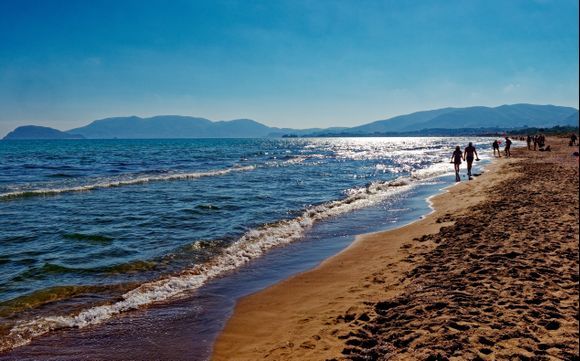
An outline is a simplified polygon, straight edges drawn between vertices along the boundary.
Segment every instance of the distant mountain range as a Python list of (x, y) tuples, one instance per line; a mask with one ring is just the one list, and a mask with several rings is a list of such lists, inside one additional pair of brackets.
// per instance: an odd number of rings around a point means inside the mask
[(202, 118), (171, 115), (142, 118), (136, 116), (108, 118), (94, 121), (88, 125), (63, 132), (52, 128), (33, 126), (18, 127), (3, 139), (98, 139), (175, 138), (250, 138), (292, 136), (305, 136), (376, 135), (402, 133), (425, 134), (444, 133), (448, 129), (450, 134), (456, 134), (458, 129), (514, 129), (528, 127), (546, 128), (556, 126), (578, 126), (579, 120), (578, 110), (571, 107), (549, 105), (515, 104), (492, 107), (477, 106), (462, 108), (447, 108), (416, 112), (349, 128), (327, 128), (297, 129), (269, 127), (250, 119), (239, 119), (227, 121), (212, 121)]
[(481, 106), (462, 108), (447, 108), (418, 112), (377, 121), (348, 129), (345, 133), (366, 135), (367, 134), (401, 132), (413, 132), (434, 129), (475, 129), (484, 128), (507, 129), (530, 127), (551, 127), (559, 125), (578, 125), (578, 110), (574, 108), (550, 105), (514, 104), (516, 105), (504, 105), (493, 108)]

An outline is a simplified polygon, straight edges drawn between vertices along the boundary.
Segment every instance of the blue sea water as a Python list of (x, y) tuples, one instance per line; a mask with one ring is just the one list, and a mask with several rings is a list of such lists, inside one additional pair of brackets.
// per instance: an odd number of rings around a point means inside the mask
[[(321, 229), (336, 220), (371, 209), (388, 212), (394, 201), (412, 192), (415, 188), (451, 171), (449, 160), (454, 147), (473, 141), (484, 158), (489, 157), (489, 138), (289, 138), (282, 139), (98, 140), (36, 141), (0, 141), (0, 323), (0, 351), (25, 344), (35, 337), (55, 329), (96, 324), (150, 304), (171, 300), (190, 293), (214, 280), (232, 278), (240, 268), (284, 247), (296, 248), (314, 226)], [(345, 231), (335, 227), (325, 238), (339, 237)], [(371, 215), (365, 215), (363, 223), (378, 223)]]

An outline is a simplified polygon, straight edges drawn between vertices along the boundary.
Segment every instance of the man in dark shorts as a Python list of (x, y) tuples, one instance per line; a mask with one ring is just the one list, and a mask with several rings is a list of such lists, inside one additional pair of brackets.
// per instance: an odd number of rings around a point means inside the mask
[(467, 162), (467, 167), (468, 175), (469, 179), (472, 179), (472, 175), (471, 173), (472, 165), (475, 158), (478, 162), (479, 160), (478, 155), (476, 149), (470, 141), (468, 145), (465, 149), (464, 152), (463, 157)]
[(511, 144), (512, 142), (510, 138), (506, 136), (505, 139), (506, 142), (505, 147), (505, 154), (507, 158), (511, 157), (511, 150), (510, 152)]

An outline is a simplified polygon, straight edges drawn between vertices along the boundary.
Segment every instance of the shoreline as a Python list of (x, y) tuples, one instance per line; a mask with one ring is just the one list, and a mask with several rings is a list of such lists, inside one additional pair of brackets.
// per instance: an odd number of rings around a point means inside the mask
[[(365, 357), (372, 359), (390, 346), (389, 340), (381, 346), (381, 334), (372, 334), (378, 327), (377, 305), (385, 300), (397, 299), (419, 287), (409, 274), (415, 272), (419, 263), (429, 268), (433, 266), (424, 258), (439, 247), (441, 230), (457, 227), (455, 219), (466, 218), (468, 210), (491, 200), (495, 188), (520, 176), (514, 169), (530, 157), (546, 163), (546, 157), (562, 157), (569, 149), (560, 141), (552, 138), (551, 142), (558, 144), (554, 152), (542, 154), (536, 151), (531, 155), (524, 149), (515, 149), (516, 157), (507, 160), (503, 158), (487, 166), (484, 174), (468, 182), (462, 182), (431, 198), (434, 210), (420, 220), (393, 230), (358, 236), (355, 241), (343, 251), (321, 263), (317, 268), (297, 275), (239, 301), (231, 318), (215, 343), (212, 360), (253, 360), (257, 359), (296, 360), (305, 359), (314, 360)], [(419, 358), (433, 354), (431, 349), (415, 354), (421, 347), (413, 347), (412, 339), (407, 342), (410, 352), (405, 358)], [(415, 335), (415, 339), (419, 340), (427, 336)], [(399, 354), (395, 349), (390, 355), (395, 356)], [(423, 300), (423, 307), (431, 301)], [(486, 348), (481, 355), (485, 356)]]
[[(378, 299), (383, 284), (396, 285), (396, 279), (409, 269), (402, 259), (414, 250), (414, 245), (402, 251), (401, 247), (413, 238), (436, 233), (449, 223), (436, 223), (440, 213), (459, 211), (463, 207), (452, 204), (456, 196), (467, 192), (474, 186), (482, 186), (486, 179), (497, 173), (500, 164), (494, 159), (485, 169), (482, 175), (469, 182), (465, 181), (445, 187), (441, 192), (426, 199), (432, 210), (422, 218), (396, 228), (357, 236), (353, 242), (342, 251), (324, 261), (314, 269), (298, 274), (272, 286), (242, 299), (236, 305), (234, 313), (214, 345), (213, 360), (252, 360), (260, 358), (285, 359), (329, 359), (340, 356), (342, 340), (335, 337), (348, 330), (339, 328), (332, 329), (332, 316), (351, 315), (363, 308), (362, 302), (355, 301), (363, 287), (365, 299)], [(368, 272), (368, 263), (389, 262), (391, 274), (388, 279), (368, 279), (373, 272)], [(278, 313), (297, 310), (297, 303), (306, 305), (286, 319), (280, 320)], [(323, 334), (298, 336), (307, 329), (319, 327)], [(322, 352), (313, 352), (317, 348), (310, 348), (314, 343), (323, 343)], [(279, 326), (304, 324), (291, 330)], [(396, 287), (387, 290), (388, 294), (394, 294), (400, 290)], [(263, 344), (258, 348), (252, 344), (257, 341)], [(365, 259), (365, 265), (357, 262), (361, 259)], [(373, 255), (371, 261), (367, 257), (369, 253)], [(326, 315), (321, 317), (313, 314)]]

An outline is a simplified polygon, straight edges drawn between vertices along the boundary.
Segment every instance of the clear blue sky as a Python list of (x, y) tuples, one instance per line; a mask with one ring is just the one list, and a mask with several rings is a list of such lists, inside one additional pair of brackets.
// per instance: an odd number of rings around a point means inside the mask
[(448, 106), (497, 105), (521, 102), (578, 106), (578, 0), (509, 0), (323, 1), (289, 1), (103, 0), (0, 0), (0, 135), (19, 125), (35, 124), (67, 129), (109, 116), (175, 114), (200, 116), (214, 119), (251, 118), (271, 126), (305, 127), (350, 126), (409, 112)]

